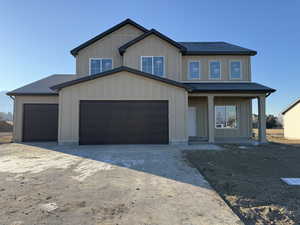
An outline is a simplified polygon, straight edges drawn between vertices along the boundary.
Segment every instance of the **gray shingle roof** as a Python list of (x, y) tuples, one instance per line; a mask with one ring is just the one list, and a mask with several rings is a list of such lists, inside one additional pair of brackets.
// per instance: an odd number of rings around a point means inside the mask
[(57, 92), (50, 89), (50, 87), (61, 83), (75, 79), (77, 77), (74, 75), (65, 75), (67, 74), (61, 75), (55, 74), (29, 84), (22, 87), (14, 90), (7, 93), (7, 95), (57, 95)]
[(177, 42), (186, 48), (188, 50), (182, 54), (188, 55), (256, 55), (257, 53), (256, 51), (228, 43), (224, 42)]
[(82, 82), (95, 79), (100, 77), (109, 75), (117, 72), (124, 71), (130, 72), (139, 75), (184, 88), (190, 92), (248, 92), (271, 93), (276, 91), (276, 90), (260, 84), (252, 82), (196, 82), (198, 83), (185, 82), (183, 83), (160, 77), (127, 67), (120, 67), (112, 70), (91, 76), (87, 76), (77, 79), (76, 75), (52, 75), (9, 92), (6, 94), (11, 96), (18, 95), (58, 95), (57, 90), (62, 88), (68, 86)]
[(257, 92), (268, 93), (275, 92), (276, 90), (260, 84), (252, 82), (217, 82), (219, 83), (213, 82), (206, 82), (190, 83), (186, 82), (183, 84), (187, 85), (192, 88), (192, 92)]

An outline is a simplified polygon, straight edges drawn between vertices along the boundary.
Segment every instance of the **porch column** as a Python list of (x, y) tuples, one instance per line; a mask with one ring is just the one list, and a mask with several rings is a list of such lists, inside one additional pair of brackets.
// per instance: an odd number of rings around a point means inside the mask
[(214, 122), (215, 118), (214, 113), (214, 96), (209, 95), (208, 98), (208, 142), (210, 143), (214, 143), (215, 135), (215, 129)]
[(265, 111), (266, 105), (266, 97), (264, 96), (259, 96), (258, 99), (258, 109), (259, 127), (259, 141), (262, 143), (267, 143), (266, 132), (266, 109)]

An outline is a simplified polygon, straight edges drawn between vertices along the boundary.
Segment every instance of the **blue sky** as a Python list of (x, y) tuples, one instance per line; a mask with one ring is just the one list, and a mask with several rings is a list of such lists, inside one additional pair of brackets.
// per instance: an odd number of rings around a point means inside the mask
[(232, 0), (222, 1), (211, 0), (207, 1), (141, 1), (106, 1), (52, 0), (47, 1), (29, 0), (24, 1), (2, 0), (1, 4), (0, 25), (0, 90), (11, 90), (54, 73), (61, 74), (75, 72), (75, 61), (69, 50), (127, 18), (131, 18), (147, 28), (154, 28), (173, 39), (179, 41), (224, 41), (232, 43), (258, 51), (258, 55), (252, 58), (252, 80), (277, 89), (276, 93), (268, 97), (267, 113), (277, 114), (292, 101), (300, 97), (299, 85), (300, 81), (300, 1), (295, 0), (283, 1), (259, 0), (245, 1)]

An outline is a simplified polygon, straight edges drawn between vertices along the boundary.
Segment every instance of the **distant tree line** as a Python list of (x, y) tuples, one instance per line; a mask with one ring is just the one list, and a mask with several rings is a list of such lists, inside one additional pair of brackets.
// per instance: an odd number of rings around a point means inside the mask
[[(266, 120), (266, 128), (269, 129), (278, 129), (283, 128), (282, 118), (281, 117), (277, 117), (273, 115), (269, 114), (271, 115), (267, 115)], [(257, 128), (259, 127), (258, 116), (259, 115), (253, 114), (252, 117), (252, 122), (253, 128)]]

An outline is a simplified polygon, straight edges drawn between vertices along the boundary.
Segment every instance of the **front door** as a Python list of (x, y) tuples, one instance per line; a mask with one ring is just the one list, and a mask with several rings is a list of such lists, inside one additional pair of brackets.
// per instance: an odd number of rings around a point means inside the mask
[(196, 107), (189, 107), (188, 112), (188, 136), (196, 136)]

